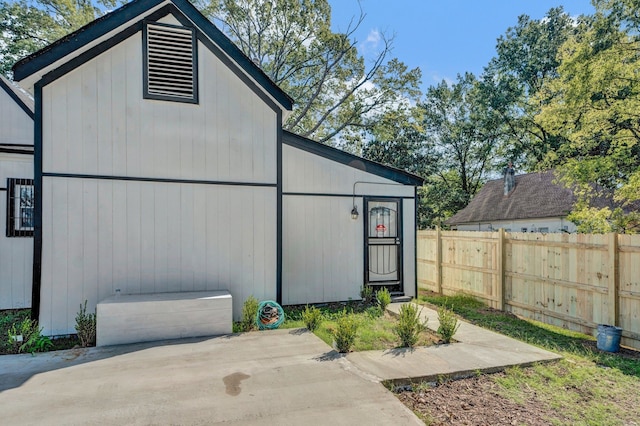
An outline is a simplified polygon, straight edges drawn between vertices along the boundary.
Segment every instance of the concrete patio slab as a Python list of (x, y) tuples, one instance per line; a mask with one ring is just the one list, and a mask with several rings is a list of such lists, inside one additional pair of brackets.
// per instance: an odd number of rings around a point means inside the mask
[(3, 424), (22, 425), (60, 425), (99, 424), (112, 425), (181, 424), (277, 425), (324, 424), (339, 425), (372, 424), (417, 425), (422, 424), (414, 414), (373, 378), (361, 372), (314, 335), (303, 330), (278, 330), (204, 339), (195, 339), (62, 351), (34, 355), (0, 356), (0, 402)]
[[(423, 423), (379, 382), (386, 381), (401, 384), (423, 381), (436, 381), (442, 377), (465, 377), (476, 373), (497, 371), (509, 366), (530, 364), (559, 359), (558, 355), (461, 321), (454, 344), (423, 348), (359, 352), (341, 356), (314, 335), (302, 329), (257, 332), (213, 338), (193, 339), (71, 350), (32, 355), (0, 356), (0, 402), (3, 424), (89, 424), (206, 424), (255, 425), (269, 423), (286, 425), (303, 424), (329, 424), (333, 425), (372, 424), (416, 425)], [(421, 314), (433, 331), (438, 327), (437, 312), (424, 307)], [(396, 314), (403, 304), (394, 302), (388, 309)]]
[[(390, 381), (398, 385), (421, 381), (436, 381), (442, 377), (461, 378), (480, 372), (493, 372), (502, 370), (507, 367), (518, 365), (523, 366), (560, 359), (559, 355), (482, 328), (460, 321), (460, 327), (454, 338), (458, 343), (428, 347), (394, 349), (382, 351), (371, 351), (350, 353), (346, 358), (360, 369), (376, 377), (381, 381)], [(435, 332), (439, 325), (437, 312), (424, 306), (421, 313), (421, 317), (428, 320), (427, 327)], [(392, 313), (398, 313), (402, 303), (391, 303), (387, 309)]]

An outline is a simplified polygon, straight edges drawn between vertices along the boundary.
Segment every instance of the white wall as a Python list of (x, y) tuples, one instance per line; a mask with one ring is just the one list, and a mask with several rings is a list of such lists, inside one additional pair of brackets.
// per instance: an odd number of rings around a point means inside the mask
[[(364, 281), (364, 254), (363, 195), (398, 197), (414, 197), (414, 187), (396, 184), (392, 181), (319, 156), (291, 146), (283, 145), (283, 304), (297, 304), (342, 301), (360, 298), (360, 290)], [(415, 292), (415, 236), (414, 199), (404, 198), (403, 203), (404, 294), (413, 296)], [(360, 215), (356, 221), (351, 218), (353, 183), (357, 181), (377, 182), (357, 184), (355, 201)]]
[(142, 33), (137, 33), (117, 46), (71, 72), (43, 89), (43, 171), (85, 174), (223, 181), (276, 183), (276, 148), (277, 126), (276, 114), (202, 44), (198, 44), (200, 105), (142, 99)]
[[(203, 45), (199, 42), (199, 105), (142, 99), (142, 35), (138, 33), (43, 88), (43, 172), (111, 176), (116, 180), (43, 176), (43, 228), (41, 303), (41, 322), (45, 334), (73, 334), (74, 318), (80, 304), (86, 299), (91, 311), (100, 299), (111, 296), (117, 287), (127, 293), (229, 289), (233, 296), (235, 318), (239, 318), (243, 301), (250, 295), (263, 299), (276, 297), (276, 180), (277, 113), (269, 107)], [(121, 177), (210, 181), (202, 184), (154, 182), (117, 179)], [(224, 185), (225, 181), (250, 185)], [(254, 182), (269, 186), (251, 186)]]
[[(414, 197), (414, 187), (400, 184), (393, 181), (319, 156), (285, 144), (283, 148), (283, 192), (308, 193), (326, 193), (348, 195), (353, 194), (353, 182), (359, 182), (355, 188), (356, 195), (382, 195)], [(391, 185), (377, 185), (370, 183), (385, 183)]]
[(576, 228), (575, 224), (561, 217), (555, 218), (546, 218), (500, 221), (485, 222), (477, 224), (462, 224), (456, 226), (457, 230), (464, 231), (487, 231), (496, 230), (503, 227), (507, 232), (522, 232), (525, 227), (527, 232), (546, 232), (553, 233), (562, 232), (566, 226), (566, 231), (571, 233), (576, 232)]
[(47, 334), (71, 334), (79, 304), (86, 299), (91, 304), (111, 296), (118, 287), (123, 294), (131, 294), (229, 289), (233, 293), (234, 314), (239, 315), (243, 300), (251, 294), (260, 299), (275, 297), (276, 286), (275, 265), (276, 260), (274, 219), (276, 214), (275, 188), (261, 188), (190, 184), (170, 184), (147, 182), (88, 179), (45, 178), (43, 191), (43, 236), (41, 322)]
[(15, 101), (0, 87), (0, 144), (20, 144), (33, 145), (33, 130), (34, 128), (33, 121)]
[[(33, 237), (6, 237), (7, 191), (0, 191), (0, 223), (3, 229), (0, 233), (0, 309), (23, 308), (31, 306), (32, 264), (33, 252)], [(4, 90), (0, 88), (0, 144), (33, 144), (33, 121), (24, 111)], [(7, 178), (33, 178), (33, 155), (0, 153), (0, 188), (6, 189), (7, 183)]]
[[(3, 229), (0, 233), (0, 309), (26, 308), (31, 306), (32, 274), (33, 244), (33, 237), (6, 237), (7, 193), (4, 189), (0, 194), (0, 225)], [(33, 155), (0, 153), (0, 187), (7, 190), (7, 178), (33, 178)], [(24, 133), (33, 133), (33, 121), (28, 129), (23, 129)], [(0, 127), (0, 135), (4, 129)]]

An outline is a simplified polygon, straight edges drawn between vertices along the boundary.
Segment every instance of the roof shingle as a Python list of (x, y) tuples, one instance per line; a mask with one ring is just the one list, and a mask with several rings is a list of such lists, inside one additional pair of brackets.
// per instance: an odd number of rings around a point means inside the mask
[(553, 170), (548, 172), (524, 174), (515, 176), (515, 188), (505, 197), (504, 192), (504, 179), (488, 181), (467, 206), (445, 222), (449, 225), (483, 222), (501, 220), (509, 220), (566, 216), (571, 210), (576, 199), (572, 191), (559, 184), (554, 183), (555, 177)]

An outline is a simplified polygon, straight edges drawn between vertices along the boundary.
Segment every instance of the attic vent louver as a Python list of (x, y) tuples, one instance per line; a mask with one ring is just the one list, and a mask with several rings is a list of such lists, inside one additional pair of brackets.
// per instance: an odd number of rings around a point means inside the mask
[(145, 89), (144, 98), (155, 99), (175, 101), (197, 103), (197, 61), (195, 35), (194, 30), (190, 28), (154, 23), (146, 23), (144, 36), (145, 58), (145, 78), (144, 85)]

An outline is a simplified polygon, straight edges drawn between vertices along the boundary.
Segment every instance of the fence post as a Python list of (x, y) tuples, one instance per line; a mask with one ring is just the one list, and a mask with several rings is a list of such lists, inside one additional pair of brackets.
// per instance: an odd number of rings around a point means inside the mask
[(504, 264), (504, 229), (499, 227), (498, 233), (497, 256), (497, 282), (497, 292), (496, 296), (497, 302), (497, 309), (502, 311), (504, 308), (504, 285), (505, 287), (504, 272), (505, 269)]
[(609, 316), (608, 320), (610, 325), (619, 325), (619, 262), (618, 239), (618, 234), (614, 232), (609, 235), (609, 245), (608, 249), (609, 259), (609, 271), (608, 294)]
[(436, 283), (436, 287), (437, 293), (441, 295), (443, 294), (442, 287), (442, 270), (441, 266), (442, 262), (442, 248), (441, 231), (440, 226), (436, 226), (436, 257), (435, 261)]

